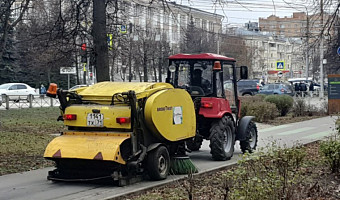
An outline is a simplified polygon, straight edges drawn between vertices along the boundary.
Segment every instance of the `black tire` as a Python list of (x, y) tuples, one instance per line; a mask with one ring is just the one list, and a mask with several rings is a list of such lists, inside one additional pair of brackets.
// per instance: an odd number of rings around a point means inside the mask
[(162, 146), (159, 146), (159, 147), (152, 151), (148, 153), (146, 167), (150, 179), (155, 180), (161, 180), (166, 179), (170, 169), (170, 158), (169, 153), (166, 147)]
[(191, 139), (186, 141), (186, 145), (189, 150), (194, 151), (198, 151), (201, 147), (203, 141), (203, 137), (201, 136), (196, 136)]
[(226, 160), (228, 160), (233, 156), (235, 140), (235, 127), (233, 122), (231, 118), (229, 117), (223, 117), (223, 118), (213, 123), (211, 128), (210, 131), (210, 147), (213, 160), (221, 161)]
[(258, 133), (257, 128), (255, 123), (251, 121), (248, 125), (246, 132), (247, 137), (245, 141), (240, 141), (240, 147), (242, 152), (244, 153), (249, 152), (247, 153), (251, 153), (255, 150), (256, 150), (258, 139)]

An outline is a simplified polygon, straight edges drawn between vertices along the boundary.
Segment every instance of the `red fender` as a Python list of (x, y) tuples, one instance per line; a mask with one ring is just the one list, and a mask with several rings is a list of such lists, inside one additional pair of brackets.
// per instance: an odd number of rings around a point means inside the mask
[(227, 113), (233, 114), (232, 113), (229, 102), (227, 99), (212, 97), (203, 97), (205, 98), (201, 98), (201, 106), (199, 112), (199, 114), (204, 116), (206, 118), (221, 118)]

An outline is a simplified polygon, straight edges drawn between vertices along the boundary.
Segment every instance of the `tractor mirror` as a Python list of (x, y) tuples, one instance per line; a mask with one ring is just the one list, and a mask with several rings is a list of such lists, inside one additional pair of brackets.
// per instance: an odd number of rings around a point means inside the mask
[(170, 65), (169, 67), (169, 71), (172, 73), (176, 71), (176, 67), (174, 65)]
[(240, 78), (243, 79), (248, 79), (248, 67), (246, 66), (241, 66), (240, 71)]

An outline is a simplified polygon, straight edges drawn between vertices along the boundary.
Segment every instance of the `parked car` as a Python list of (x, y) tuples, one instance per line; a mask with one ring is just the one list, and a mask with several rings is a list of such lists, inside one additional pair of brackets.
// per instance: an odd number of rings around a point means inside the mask
[(30, 95), (37, 95), (37, 92), (36, 94), (35, 89), (26, 84), (22, 83), (8, 83), (0, 85), (0, 106), (4, 100), (2, 98), (2, 94), (10, 95), (8, 96), (10, 100), (18, 101), (21, 100), (26, 100), (30, 99), (27, 97)]
[(261, 87), (258, 79), (248, 79), (246, 80), (241, 80), (237, 82), (238, 92), (239, 95), (242, 96), (252, 96), (256, 94), (257, 94)]
[(259, 94), (268, 94), (266, 95), (274, 94), (281, 95), (285, 94), (287, 95), (294, 96), (294, 90), (292, 86), (288, 83), (275, 83), (271, 84), (267, 84), (260, 88)]

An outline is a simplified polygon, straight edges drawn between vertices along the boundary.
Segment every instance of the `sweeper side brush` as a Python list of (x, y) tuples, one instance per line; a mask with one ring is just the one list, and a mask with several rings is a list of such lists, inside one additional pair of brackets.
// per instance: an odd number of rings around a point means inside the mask
[(183, 156), (179, 157), (175, 156), (171, 158), (171, 166), (170, 173), (173, 174), (177, 175), (188, 174), (197, 173), (198, 171), (198, 170), (189, 157), (190, 156)]
[(86, 180), (109, 176), (118, 181), (121, 186), (127, 183), (133, 178), (147, 175), (153, 180), (165, 179), (169, 173), (176, 174), (184, 174), (197, 172), (196, 168), (188, 157), (175, 157), (179, 155), (185, 155), (185, 141), (194, 137), (196, 133), (196, 120), (194, 104), (190, 96), (184, 89), (174, 89), (172, 85), (165, 83), (130, 83), (102, 82), (91, 86), (77, 89), (73, 91), (51, 90), (56, 92), (61, 104), (60, 108), (63, 115), (57, 119), (63, 120), (68, 129), (60, 136), (51, 141), (46, 148), (44, 157), (56, 162), (57, 169), (50, 173), (48, 178), (52, 180)]

